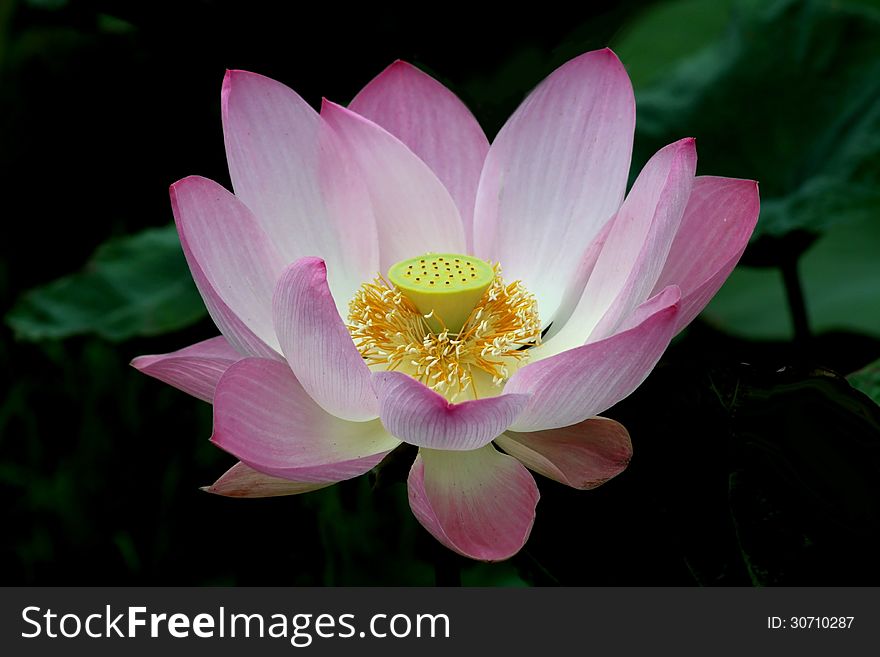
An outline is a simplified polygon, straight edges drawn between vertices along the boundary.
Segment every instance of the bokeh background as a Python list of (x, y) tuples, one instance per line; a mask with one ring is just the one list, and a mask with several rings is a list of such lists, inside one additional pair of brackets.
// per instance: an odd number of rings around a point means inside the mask
[[(415, 3), (409, 5), (257, 2), (78, 2), (74, 0), (0, 0), (0, 316), (0, 584), (423, 585), (460, 577), (465, 585), (648, 584), (683, 585), (880, 584), (880, 224), (880, 1), (669, 0), (578, 3), (577, 10)], [(244, 68), (282, 80), (316, 106), (322, 96), (344, 103), (394, 58), (407, 59), (443, 81), (469, 105), (491, 138), (531, 87), (570, 56), (610, 44), (632, 76), (638, 105), (634, 174), (656, 148), (682, 137), (697, 137), (701, 173), (758, 179), (763, 213), (744, 260), (708, 310), (678, 339), (642, 388), (607, 413), (630, 428), (636, 455), (627, 471), (595, 491), (578, 493), (539, 477), (542, 497), (532, 538), (520, 555), (503, 564), (473, 564), (444, 551), (420, 528), (407, 508), (404, 479), (409, 461), (393, 459), (371, 475), (303, 497), (230, 501), (201, 492), (235, 460), (210, 445), (211, 407), (136, 372), (127, 363), (136, 355), (169, 351), (216, 334), (191, 283), (171, 223), (167, 185), (194, 172), (229, 185), (221, 134), (219, 92), (225, 68)]]

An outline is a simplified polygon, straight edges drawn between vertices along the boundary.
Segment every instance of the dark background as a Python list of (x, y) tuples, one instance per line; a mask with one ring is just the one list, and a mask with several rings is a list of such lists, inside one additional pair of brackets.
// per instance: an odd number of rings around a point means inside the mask
[[(579, 584), (773, 585), (880, 584), (880, 411), (877, 406), (880, 347), (880, 10), (877, 2), (779, 2), (687, 0), (579, 3), (578, 10), (414, 4), (361, 6), (267, 2), (77, 2), (73, 0), (0, 1), (0, 181), (4, 198), (0, 244), (0, 347), (0, 582), (7, 584), (432, 584), (436, 571), (461, 570), (465, 585)], [(656, 148), (685, 136), (697, 136), (701, 172), (760, 180), (763, 216), (743, 263), (701, 319), (679, 338), (641, 389), (606, 414), (629, 427), (636, 452), (629, 470), (596, 491), (577, 492), (538, 477), (542, 495), (533, 536), (521, 554), (505, 564), (475, 564), (448, 554), (421, 529), (407, 508), (404, 480), (409, 461), (391, 461), (369, 476), (298, 498), (227, 500), (199, 492), (235, 461), (209, 444), (211, 407), (133, 371), (127, 364), (136, 355), (170, 351), (217, 334), (194, 291), (169, 224), (168, 184), (195, 172), (229, 186), (220, 127), (219, 92), (225, 68), (243, 68), (283, 81), (316, 106), (322, 96), (344, 103), (393, 59), (403, 58), (433, 74), (463, 98), (491, 138), (527, 92), (554, 68), (576, 54), (611, 44), (632, 76), (639, 109), (634, 174)]]

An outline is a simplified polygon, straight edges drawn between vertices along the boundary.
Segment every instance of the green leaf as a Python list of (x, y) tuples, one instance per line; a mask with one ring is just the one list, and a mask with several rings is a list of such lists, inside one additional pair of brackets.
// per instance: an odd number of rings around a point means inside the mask
[(20, 339), (33, 340), (66, 338), (73, 335), (93, 333), (112, 341), (119, 341), (136, 336), (154, 335), (182, 328), (202, 318), (206, 311), (189, 273), (174, 226), (168, 226), (109, 241), (98, 248), (90, 261), (82, 272), (66, 276), (24, 294), (5, 318)]
[(700, 173), (755, 179), (761, 184), (762, 213), (755, 235), (780, 236), (797, 229), (821, 232), (840, 221), (859, 221), (875, 214), (880, 200), (880, 59), (880, 19), (872, 9), (827, 2), (773, 2), (749, 10), (752, 3), (737, 3), (725, 36), (715, 44), (681, 60), (674, 70), (637, 94), (638, 114), (635, 164), (641, 164), (661, 146), (683, 137), (695, 136), (700, 147)]
[(877, 456), (880, 445), (880, 408), (854, 392), (842, 377), (826, 370), (800, 371), (793, 367), (761, 375), (745, 372), (739, 383), (739, 397), (733, 412), (729, 501), (738, 546), (751, 580), (755, 585), (782, 585), (805, 581), (817, 585), (837, 584), (869, 575), (859, 569), (873, 561), (880, 522), (880, 499), (876, 473)]
[(648, 84), (655, 82), (671, 71), (687, 57), (709, 46), (723, 34), (737, 3), (733, 0), (715, 0), (711, 3), (704, 0), (674, 0), (654, 4), (647, 7), (612, 39), (611, 47), (624, 63), (637, 94)]
[[(880, 268), (877, 257), (880, 247), (880, 217), (835, 225), (800, 259), (799, 268), (810, 326), (814, 333), (836, 330), (850, 330), (880, 337)], [(781, 274), (778, 270), (738, 267), (703, 313), (703, 318), (729, 333), (753, 339), (788, 339), (792, 337), (792, 328)]]
[(848, 376), (847, 379), (852, 386), (865, 394), (876, 403), (880, 405), (880, 360), (876, 360), (858, 371)]

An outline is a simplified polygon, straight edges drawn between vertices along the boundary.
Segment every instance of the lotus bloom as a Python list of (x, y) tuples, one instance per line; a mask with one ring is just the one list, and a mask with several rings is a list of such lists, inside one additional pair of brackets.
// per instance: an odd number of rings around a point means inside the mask
[(632, 454), (631, 440), (623, 425), (597, 415), (630, 394), (646, 378), (674, 336), (702, 309), (734, 268), (755, 226), (759, 204), (755, 181), (696, 176), (695, 140), (676, 141), (651, 157), (626, 195), (636, 112), (631, 84), (619, 59), (608, 49), (583, 54), (557, 69), (525, 99), (491, 144), (463, 102), (438, 82), (410, 65), (396, 61), (367, 85), (346, 108), (325, 100), (318, 114), (292, 90), (270, 79), (242, 71), (228, 71), (222, 87), (223, 132), (234, 195), (213, 181), (191, 176), (171, 185), (171, 200), (183, 250), (209, 313), (223, 335), (171, 353), (137, 358), (136, 368), (215, 405), (212, 442), (241, 460), (207, 490), (223, 495), (253, 497), (301, 493), (364, 474), (403, 442), (420, 448), (407, 480), (410, 505), (419, 522), (443, 545), (470, 558), (492, 561), (508, 558), (525, 545), (540, 494), (530, 470), (577, 489), (592, 489), (624, 470)]

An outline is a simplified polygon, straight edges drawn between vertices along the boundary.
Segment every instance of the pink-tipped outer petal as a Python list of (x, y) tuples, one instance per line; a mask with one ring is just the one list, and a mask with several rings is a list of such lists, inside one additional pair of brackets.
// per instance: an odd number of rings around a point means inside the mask
[(536, 508), (540, 495), (534, 480), (526, 468), (515, 459), (499, 452), (490, 443), (475, 451), (456, 452), (421, 449), (408, 478), (409, 502), (415, 516), (427, 531), (448, 548), (466, 557), (491, 562), (504, 560), (516, 554), (527, 541), (534, 522)]
[(590, 335), (591, 340), (600, 339), (614, 333), (625, 318), (639, 305), (647, 300), (662, 270), (679, 227), (693, 187), (697, 158), (694, 138), (685, 138), (658, 151), (644, 167), (614, 222), (584, 293), (584, 300), (594, 312), (607, 305), (607, 309)]
[(658, 151), (644, 167), (624, 203), (613, 220), (607, 237), (579, 300), (567, 322), (548, 336), (540, 353), (545, 357), (582, 345), (587, 341), (597, 341), (619, 330), (620, 324), (636, 307), (647, 299), (660, 274), (681, 221), (693, 183), (696, 160), (694, 139), (683, 139)]
[(202, 177), (191, 176), (171, 185), (172, 206), (182, 244), (195, 278), (204, 275), (211, 288), (242, 323), (264, 343), (277, 350), (278, 346), (272, 323), (272, 297), (275, 281), (285, 263), (263, 232), (250, 211), (233, 195), (217, 183)]
[(306, 483), (293, 481), (264, 474), (255, 470), (244, 463), (240, 462), (233, 466), (212, 485), (203, 487), (203, 491), (221, 496), (239, 498), (261, 498), (294, 495), (311, 492), (328, 486), (332, 483)]
[(456, 204), (465, 230), (468, 252), (472, 251), (473, 241), (472, 234), (473, 212), (479, 177), (489, 146), (486, 136), (473, 115), (458, 97), (438, 81), (408, 63), (395, 61), (361, 90), (350, 104), (348, 108), (378, 124), (405, 144), (433, 171), (449, 192)]
[(350, 155), (359, 166), (369, 191), (377, 226), (380, 254), (380, 267), (384, 274), (395, 262), (430, 252), (462, 253), (465, 249), (465, 234), (455, 203), (444, 186), (428, 166), (398, 139), (376, 124), (354, 112), (325, 100), (322, 106), (321, 114), (340, 136)]
[(507, 279), (520, 279), (538, 298), (542, 320), (553, 320), (568, 282), (575, 275), (582, 253), (621, 204), (626, 188), (635, 124), (635, 104), (631, 84), (621, 62), (609, 49), (586, 53), (571, 60), (549, 75), (524, 101), (501, 130), (491, 146), (485, 162), (477, 195), (474, 223), (475, 254), (482, 258), (502, 263)]
[(398, 445), (399, 441), (386, 432), (377, 419), (370, 422), (349, 422), (329, 414), (316, 404), (296, 379), (286, 363), (261, 359), (245, 359), (231, 366), (221, 378), (214, 395), (214, 432), (211, 441), (254, 469), (270, 475), (304, 483), (325, 483), (339, 481), (360, 475), (377, 465), (388, 452)]
[(307, 257), (287, 266), (278, 281), (274, 297), (274, 315), (275, 329), (283, 352), (298, 381), (314, 400), (329, 413), (346, 420), (362, 421), (378, 417), (378, 403), (371, 384), (369, 369), (357, 349), (339, 314), (327, 282), (327, 269), (323, 259)]
[(131, 365), (143, 373), (164, 382), (197, 398), (211, 403), (216, 386), (223, 373), (234, 363), (243, 358), (229, 343), (227, 339), (221, 336), (194, 344), (171, 353), (141, 356), (132, 360)]
[(505, 392), (531, 393), (531, 400), (511, 427), (512, 431), (529, 432), (557, 428), (575, 424), (600, 413), (632, 393), (649, 374), (667, 347), (674, 333), (680, 295), (678, 288), (671, 286), (638, 308), (624, 324), (621, 331), (606, 339), (581, 346), (527, 365), (516, 372), (505, 386)]
[(707, 176), (696, 177), (686, 209), (663, 270), (655, 286), (655, 292), (670, 284), (677, 284), (682, 289), (682, 299), (678, 322), (679, 331), (692, 321), (712, 298), (732, 271), (745, 249), (757, 222), (760, 206), (758, 187), (756, 181)]
[(391, 371), (373, 373), (374, 387), (379, 399), (380, 417), (387, 430), (402, 441), (421, 447), (443, 450), (473, 450), (486, 445), (510, 426), (528, 402), (528, 394), (502, 394), (498, 396), (453, 403), (415, 379), (403, 373)]
[(378, 266), (378, 240), (368, 192), (359, 172), (332, 129), (295, 91), (274, 80), (250, 72), (231, 70), (224, 77), (222, 93), (222, 118), (229, 170), (236, 195), (251, 209), (265, 232), (288, 263), (305, 256), (320, 256), (331, 265), (330, 285), (336, 296), (345, 304), (362, 282), (374, 276)]
[(238, 352), (247, 356), (272, 359), (282, 359), (280, 353), (271, 347), (262, 340), (252, 331), (244, 323), (223, 300), (214, 288), (195, 259), (194, 255), (186, 242), (182, 239), (182, 248), (197, 288), (205, 304), (210, 317), (231, 346)]
[(632, 456), (632, 445), (629, 434), (623, 425), (609, 418), (595, 417), (568, 427), (528, 433), (507, 432), (495, 440), (498, 446), (533, 471), (573, 488), (584, 490), (595, 488), (622, 472), (628, 465)]

